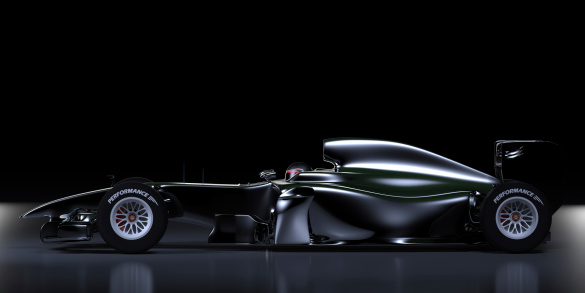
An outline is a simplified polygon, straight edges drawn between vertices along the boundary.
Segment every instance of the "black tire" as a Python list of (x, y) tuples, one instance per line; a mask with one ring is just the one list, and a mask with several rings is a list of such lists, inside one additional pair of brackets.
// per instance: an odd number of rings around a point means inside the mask
[(485, 198), (480, 214), (482, 231), (489, 242), (497, 248), (508, 252), (517, 253), (527, 252), (533, 249), (544, 241), (551, 227), (551, 214), (549, 205), (544, 195), (536, 188), (528, 184), (517, 181), (508, 181), (495, 187)]
[(140, 177), (129, 177), (124, 179), (123, 179), (115, 183), (114, 186), (115, 186), (126, 183), (141, 183), (152, 182), (152, 181), (146, 178)]
[(98, 206), (97, 221), (98, 230), (104, 241), (119, 252), (128, 253), (141, 253), (146, 251), (158, 243), (164, 234), (166, 230), (168, 218), (168, 214), (164, 200), (158, 192), (150, 187), (140, 183), (130, 182), (116, 185), (104, 195)]

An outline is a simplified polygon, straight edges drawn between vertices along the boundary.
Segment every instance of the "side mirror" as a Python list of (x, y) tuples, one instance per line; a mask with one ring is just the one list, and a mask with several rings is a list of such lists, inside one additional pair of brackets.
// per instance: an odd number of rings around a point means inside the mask
[(115, 175), (106, 175), (107, 178), (111, 180), (111, 184), (110, 187), (113, 187), (115, 183)]
[(272, 179), (276, 178), (276, 173), (273, 168), (268, 170), (265, 170), (259, 173), (259, 175), (261, 178), (266, 180), (270, 182)]

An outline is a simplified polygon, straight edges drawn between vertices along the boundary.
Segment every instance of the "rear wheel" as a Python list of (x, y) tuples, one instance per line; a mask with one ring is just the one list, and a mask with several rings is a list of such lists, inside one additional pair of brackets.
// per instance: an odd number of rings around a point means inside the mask
[(516, 181), (508, 181), (496, 187), (486, 196), (480, 213), (482, 231), (489, 242), (496, 247), (502, 250), (516, 253), (529, 251), (533, 249), (544, 241), (550, 229), (551, 223), (551, 214), (548, 202), (542, 193), (534, 187), (528, 184)]
[(158, 243), (166, 231), (168, 215), (167, 209), (162, 197), (157, 191), (147, 186), (140, 183), (129, 182), (117, 185), (105, 194), (98, 207), (98, 213), (97, 218), (98, 230), (105, 242), (117, 250), (124, 253), (140, 253), (146, 251)]

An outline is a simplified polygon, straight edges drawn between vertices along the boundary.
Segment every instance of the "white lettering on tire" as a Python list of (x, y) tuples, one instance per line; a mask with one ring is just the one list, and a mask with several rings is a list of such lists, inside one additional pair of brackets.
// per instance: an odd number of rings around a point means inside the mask
[(120, 195), (129, 194), (137, 194), (149, 199), (154, 202), (158, 207), (158, 203), (151, 197), (149, 193), (139, 189), (124, 189), (119, 191), (114, 194), (108, 199), (108, 203), (110, 204), (117, 199)]
[(535, 194), (531, 191), (526, 189), (520, 188), (511, 188), (502, 192), (495, 197), (493, 201), (496, 205), (504, 196), (511, 194), (518, 194), (516, 193), (524, 194), (535, 200), (540, 203), (544, 206), (544, 204), (540, 198)]

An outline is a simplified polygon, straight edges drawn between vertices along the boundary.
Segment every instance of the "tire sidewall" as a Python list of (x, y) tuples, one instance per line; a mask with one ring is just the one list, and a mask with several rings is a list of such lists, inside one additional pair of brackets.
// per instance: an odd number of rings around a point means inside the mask
[[(160, 194), (155, 190), (150, 187), (140, 183), (134, 183), (130, 182), (121, 184), (115, 186), (105, 194), (98, 206), (97, 220), (98, 230), (105, 242), (118, 251), (125, 253), (140, 253), (146, 251), (158, 243), (166, 230), (168, 217), (165, 204)], [(127, 198), (137, 198), (148, 204), (152, 212), (153, 219), (151, 228), (145, 235), (138, 239), (132, 240), (125, 239), (121, 237), (114, 231), (110, 222), (110, 217), (112, 210), (117, 203)]]
[[(481, 210), (481, 224), (482, 230), (488, 241), (497, 248), (510, 252), (516, 253), (530, 251), (543, 242), (549, 232), (551, 224), (551, 214), (548, 202), (543, 194), (536, 188), (528, 184), (517, 181), (508, 181), (495, 187), (486, 197)], [(538, 214), (538, 220), (536, 228), (531, 234), (524, 238), (520, 239), (512, 239), (507, 237), (499, 230), (496, 215), (506, 201), (512, 198), (522, 198), (527, 200), (533, 204)]]

